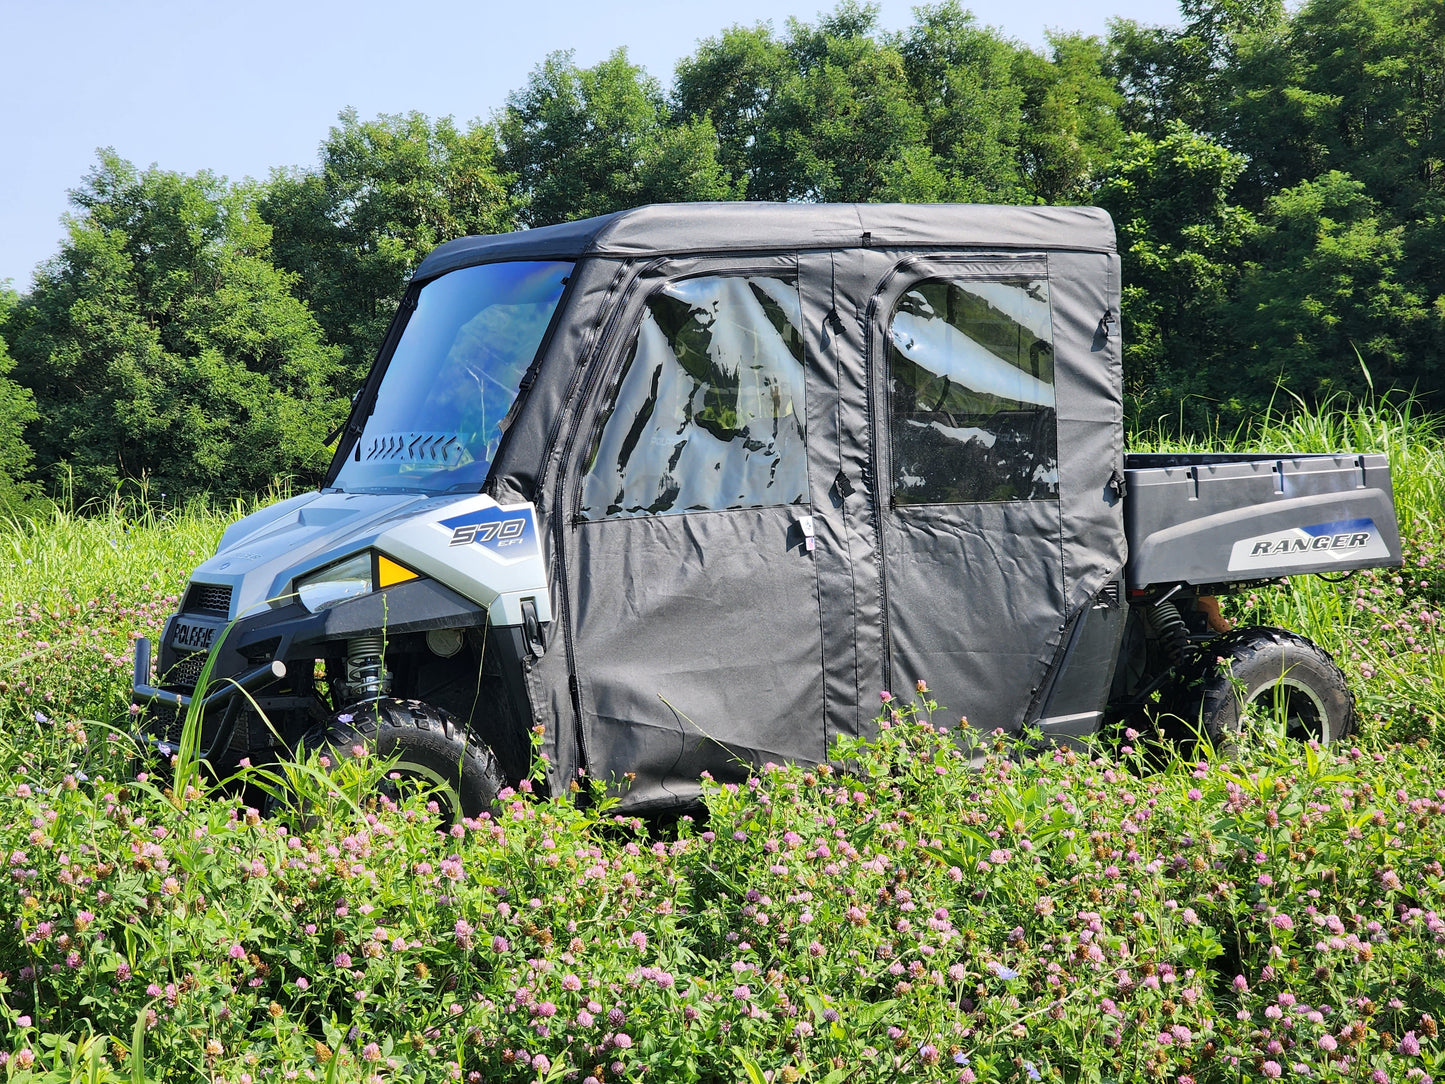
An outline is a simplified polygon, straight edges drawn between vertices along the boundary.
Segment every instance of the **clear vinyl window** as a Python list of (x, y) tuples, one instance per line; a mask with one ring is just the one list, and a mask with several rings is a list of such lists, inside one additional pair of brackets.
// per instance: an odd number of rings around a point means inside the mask
[(807, 502), (804, 383), (800, 301), (795, 278), (774, 275), (700, 276), (668, 283), (653, 294), (599, 420), (581, 490), (580, 515), (586, 519), (737, 509)]
[(892, 493), (896, 505), (912, 505), (1050, 499), (1059, 495), (1053, 353), (1048, 283), (1044, 277), (1017, 276), (986, 280), (925, 280), (909, 288), (896, 303), (888, 327)]

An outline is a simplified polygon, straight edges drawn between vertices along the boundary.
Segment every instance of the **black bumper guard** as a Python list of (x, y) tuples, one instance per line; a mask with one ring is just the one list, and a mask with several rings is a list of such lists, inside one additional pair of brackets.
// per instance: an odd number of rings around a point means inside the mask
[[(237, 695), (261, 690), (283, 679), (287, 672), (285, 664), (279, 658), (273, 660), (235, 678), (223, 679), (215, 690), (200, 699), (199, 707), (202, 711), (225, 707)], [(136, 640), (132, 699), (139, 705), (162, 704), (176, 708), (180, 712), (188, 712), (196, 696), (156, 688), (148, 684), (151, 664), (151, 645), (148, 638), (143, 637)], [(217, 748), (224, 749), (229, 745), (235, 714), (227, 711), (210, 747), (199, 752), (202, 759), (208, 759)], [(148, 736), (146, 740), (152, 745), (162, 744), (160, 740)]]

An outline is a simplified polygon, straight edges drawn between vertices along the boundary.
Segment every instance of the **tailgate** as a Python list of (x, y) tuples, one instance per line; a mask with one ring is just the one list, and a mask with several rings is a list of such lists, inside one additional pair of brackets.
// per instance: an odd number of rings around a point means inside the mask
[(1199, 454), (1133, 454), (1126, 457), (1125, 525), (1129, 548), (1126, 582), (1131, 589), (1161, 584), (1230, 584), (1301, 574), (1401, 565), (1400, 547), (1388, 461), (1384, 454), (1336, 454), (1273, 456), (1207, 453)]

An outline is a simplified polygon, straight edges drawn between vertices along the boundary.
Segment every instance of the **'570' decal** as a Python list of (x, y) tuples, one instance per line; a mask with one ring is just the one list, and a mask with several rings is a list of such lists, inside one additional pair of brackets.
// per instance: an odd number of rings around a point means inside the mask
[(479, 545), (494, 557), (508, 562), (538, 555), (539, 549), (533, 511), (529, 506), (498, 507), (494, 506), (440, 521), (442, 527), (452, 529), (448, 547)]
[(521, 544), (524, 540), (527, 523), (525, 518), (518, 517), (497, 522), (471, 524), (455, 527), (449, 545), (456, 546), (477, 542), (485, 544), (495, 541), (498, 547)]

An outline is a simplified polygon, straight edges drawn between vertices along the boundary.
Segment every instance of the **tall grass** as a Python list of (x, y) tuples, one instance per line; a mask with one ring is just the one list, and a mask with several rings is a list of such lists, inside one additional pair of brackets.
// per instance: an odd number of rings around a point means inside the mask
[(1344, 451), (1386, 453), (1389, 458), (1402, 534), (1433, 530), (1438, 536), (1445, 527), (1445, 418), (1422, 411), (1413, 399), (1369, 402), (1333, 398), (1314, 411), (1272, 412), (1237, 431), (1181, 437), (1157, 428), (1140, 428), (1130, 435), (1129, 447), (1133, 451), (1320, 453)]
[(116, 500), (76, 512), (57, 508), (0, 523), (0, 698), (11, 710), (6, 714), (44, 726), (44, 719), (60, 712), (87, 719), (107, 720), (124, 711), (128, 698), (133, 641), (140, 634), (155, 637), (175, 605), (193, 567), (212, 552), (222, 529), (246, 507), (216, 508), (197, 503), (163, 512), (136, 502)]

